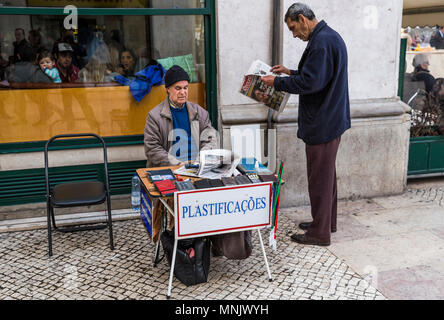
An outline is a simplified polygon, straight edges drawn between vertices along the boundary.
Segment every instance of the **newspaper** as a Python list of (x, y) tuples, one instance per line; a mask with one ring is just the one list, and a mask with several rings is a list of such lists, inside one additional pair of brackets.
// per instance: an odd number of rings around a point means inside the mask
[(232, 151), (223, 149), (214, 149), (212, 150), (205, 150), (200, 152), (199, 161), (195, 168), (187, 168), (183, 166), (175, 170), (174, 173), (180, 175), (211, 179), (219, 179), (223, 177), (230, 177), (239, 173), (236, 168), (240, 161), (240, 157), (236, 156)]
[(244, 77), (242, 86), (240, 92), (241, 93), (257, 101), (278, 112), (282, 112), (289, 98), (290, 94), (288, 93), (277, 91), (273, 87), (265, 85), (261, 79), (262, 76), (270, 75), (279, 76), (269, 71), (272, 67), (259, 60), (255, 60), (251, 65)]

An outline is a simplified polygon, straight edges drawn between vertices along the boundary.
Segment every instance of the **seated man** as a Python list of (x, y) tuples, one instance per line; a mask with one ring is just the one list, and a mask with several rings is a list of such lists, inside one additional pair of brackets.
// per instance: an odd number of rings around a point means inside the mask
[(174, 65), (165, 73), (165, 85), (167, 92), (167, 98), (152, 110), (148, 115), (144, 132), (144, 140), (145, 152), (147, 159), (147, 167), (169, 166), (178, 165), (188, 160), (195, 160), (198, 155), (199, 150), (211, 149), (217, 146), (215, 129), (211, 125), (208, 112), (198, 105), (188, 101), (188, 87), (190, 80), (188, 73), (180, 66)]
[(18, 53), (19, 62), (13, 64), (6, 69), (7, 80), (11, 83), (15, 82), (20, 83), (52, 83), (49, 79), (38, 66), (34, 63), (35, 59), (35, 55), (34, 51), (31, 47), (27, 47), (22, 49), (20, 53)]
[[(189, 76), (185, 70), (179, 66), (174, 65), (165, 73), (165, 85), (168, 97), (165, 100), (149, 112), (146, 122), (144, 133), (144, 142), (145, 152), (147, 159), (147, 167), (172, 166), (181, 164), (188, 160), (195, 160), (198, 156), (199, 150), (207, 149), (211, 149), (217, 146), (216, 131), (211, 125), (208, 112), (198, 105), (188, 101), (188, 87), (190, 80)], [(154, 243), (158, 241), (161, 223), (160, 205), (160, 201), (156, 201), (154, 206), (153, 213), (152, 236)], [(170, 230), (174, 224), (174, 219), (170, 219)]]
[(412, 80), (415, 81), (423, 81), (425, 85), (425, 89), (428, 94), (432, 89), (435, 83), (435, 78), (431, 75), (429, 70), (428, 69), (429, 65), (429, 61), (427, 56), (424, 54), (417, 54), (414, 58), (412, 64), (414, 68), (414, 71), (412, 75)]

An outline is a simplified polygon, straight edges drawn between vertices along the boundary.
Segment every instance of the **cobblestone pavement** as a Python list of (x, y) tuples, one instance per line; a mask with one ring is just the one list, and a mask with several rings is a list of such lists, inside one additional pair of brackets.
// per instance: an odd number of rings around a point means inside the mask
[[(109, 250), (107, 230), (91, 231), (72, 233), (54, 233), (54, 256), (50, 259), (47, 254), (47, 234), (45, 229), (29, 231), (4, 233), (0, 234), (0, 299), (165, 299), (168, 284), (169, 268), (166, 258), (154, 268), (152, 261), (154, 246), (149, 239), (140, 219), (114, 222), (115, 250)], [(208, 283), (187, 287), (175, 279), (173, 283), (172, 298), (185, 300), (198, 299), (216, 300), (220, 299), (247, 300), (265, 299), (270, 300), (307, 299), (386, 299), (383, 295), (370, 285), (372, 279), (364, 279), (324, 247), (302, 246), (290, 241), (289, 236), (297, 227), (297, 223), (285, 214), (288, 209), (282, 211), (276, 253), (268, 245), (266, 249), (274, 282), (269, 282), (256, 230), (253, 234), (254, 248), (252, 255), (247, 259), (240, 261), (228, 260), (223, 257), (212, 257)], [(268, 230), (261, 230), (264, 242), (268, 243)]]
[(406, 193), (406, 196), (410, 198), (411, 199), (417, 199), (418, 202), (427, 203), (433, 203), (439, 206), (444, 206), (444, 187), (429, 187), (425, 188), (421, 188), (419, 189), (413, 188), (409, 188)]

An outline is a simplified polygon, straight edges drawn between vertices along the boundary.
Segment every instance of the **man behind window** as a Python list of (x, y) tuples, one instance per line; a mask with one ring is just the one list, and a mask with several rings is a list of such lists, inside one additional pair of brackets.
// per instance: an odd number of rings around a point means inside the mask
[(340, 35), (328, 26), (325, 21), (318, 21), (314, 13), (305, 3), (295, 3), (286, 11), (285, 22), (293, 37), (308, 42), (298, 66), (298, 70), (291, 70), (281, 65), (273, 66), (271, 70), (277, 73), (287, 73), (289, 77), (277, 77), (270, 75), (261, 78), (265, 84), (272, 86), (277, 90), (299, 95), (298, 122), (298, 129), (297, 136), (303, 140), (306, 146), (308, 188), (313, 222), (304, 222), (298, 225), (303, 230), (307, 230), (305, 234), (293, 234), (290, 239), (301, 244), (326, 246), (330, 245), (331, 232), (336, 232), (337, 226), (337, 183), (335, 162), (342, 134), (351, 126), (348, 85), (348, 62), (346, 45)]
[(79, 72), (79, 68), (72, 64), (72, 59), (73, 49), (69, 44), (65, 43), (58, 43), (57, 47), (54, 53), (54, 57), (56, 58), (56, 66), (59, 72), (60, 77), (63, 83), (73, 83), (77, 81)]
[(436, 32), (433, 35), (430, 41), (430, 44), (431, 46), (436, 48), (437, 49), (444, 49), (444, 26), (440, 26)]

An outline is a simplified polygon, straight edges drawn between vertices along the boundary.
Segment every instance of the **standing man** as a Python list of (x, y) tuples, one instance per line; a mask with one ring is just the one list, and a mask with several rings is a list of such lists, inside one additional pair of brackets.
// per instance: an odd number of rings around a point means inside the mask
[(430, 41), (430, 45), (436, 49), (444, 49), (444, 26), (439, 26), (438, 29), (433, 35)]
[(302, 230), (307, 230), (305, 234), (293, 234), (290, 239), (301, 244), (326, 246), (330, 245), (331, 232), (336, 232), (337, 198), (337, 188), (335, 162), (341, 136), (350, 126), (347, 61), (347, 52), (345, 44), (339, 34), (328, 26), (323, 20), (318, 22), (313, 12), (307, 5), (300, 3), (294, 3), (288, 10), (285, 16), (285, 21), (294, 38), (309, 42), (299, 63), (298, 70), (290, 70), (281, 65), (273, 66), (271, 70), (276, 73), (287, 73), (289, 77), (266, 76), (261, 79), (268, 85), (273, 86), (277, 90), (299, 95), (298, 137), (302, 139), (306, 145), (308, 188), (311, 206), (312, 222), (304, 222), (298, 225)]

